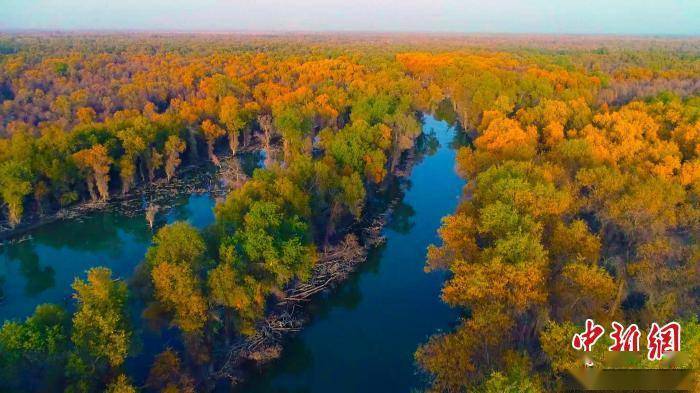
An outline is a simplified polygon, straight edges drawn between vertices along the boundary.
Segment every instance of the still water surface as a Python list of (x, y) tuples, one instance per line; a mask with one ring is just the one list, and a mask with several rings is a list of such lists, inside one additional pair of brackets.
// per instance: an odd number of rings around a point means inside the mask
[[(369, 259), (351, 279), (334, 292), (313, 302), (310, 312), (313, 317), (309, 325), (286, 345), (282, 358), (265, 368), (239, 391), (249, 392), (406, 392), (423, 386), (423, 379), (416, 372), (412, 357), (416, 347), (437, 331), (450, 328), (458, 315), (439, 300), (439, 292), (445, 277), (439, 273), (426, 274), (423, 270), (427, 245), (438, 242), (436, 233), (442, 217), (454, 211), (464, 182), (454, 173), (455, 157), (460, 133), (447, 123), (425, 115), (423, 130), (433, 144), (429, 154), (413, 168), (402, 201), (394, 211), (390, 224), (385, 228), (386, 244), (370, 253)], [(114, 212), (100, 212), (79, 220), (59, 221), (32, 231), (32, 239), (19, 244), (5, 245), (0, 250), (0, 277), (6, 277), (4, 285), (5, 300), (0, 306), (0, 319), (22, 319), (30, 315), (37, 305), (48, 302), (71, 305), (71, 284), (76, 277), (84, 277), (87, 269), (94, 266), (108, 266), (116, 277), (129, 278), (143, 258), (152, 236), (143, 217), (126, 217)], [(166, 222), (186, 220), (201, 229), (213, 222), (213, 198), (206, 194), (179, 197), (173, 208), (160, 219)], [(141, 350), (152, 354), (161, 349), (163, 337), (146, 334)], [(132, 370), (148, 363), (141, 359)]]
[(416, 348), (432, 334), (440, 330), (449, 329), (458, 317), (457, 313), (446, 306), (439, 298), (441, 287), (445, 277), (442, 273), (424, 273), (426, 247), (439, 241), (436, 233), (442, 217), (453, 212), (457, 205), (464, 182), (454, 171), (458, 134), (455, 128), (430, 116), (424, 116), (424, 133), (433, 133), (439, 145), (434, 152), (413, 168), (402, 204), (395, 210), (391, 223), (383, 230), (387, 240), (384, 246), (372, 252), (369, 259), (352, 278), (334, 293), (315, 302), (312, 306), (313, 321), (285, 347), (282, 358), (267, 368), (239, 390), (245, 392), (407, 392), (424, 386), (424, 378), (417, 374), (413, 359)]
[[(143, 216), (127, 217), (116, 212), (98, 212), (79, 220), (58, 221), (41, 227), (30, 232), (32, 239), (21, 243), (2, 246), (0, 253), (0, 275), (6, 278), (3, 287), (5, 298), (0, 307), (0, 320), (24, 318), (32, 314), (37, 305), (48, 302), (66, 304), (72, 295), (71, 284), (76, 277), (85, 277), (85, 273), (90, 267), (103, 266), (110, 268), (116, 277), (128, 278), (143, 258), (153, 236)], [(203, 227), (213, 222), (213, 199), (207, 195), (193, 195), (175, 200), (176, 206), (165, 215), (164, 221), (186, 220), (199, 227)]]

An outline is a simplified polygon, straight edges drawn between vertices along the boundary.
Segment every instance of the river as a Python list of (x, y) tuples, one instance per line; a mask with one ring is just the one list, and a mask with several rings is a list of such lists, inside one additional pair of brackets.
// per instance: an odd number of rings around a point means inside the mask
[[(458, 202), (464, 181), (457, 176), (454, 169), (458, 133), (448, 123), (427, 115), (423, 117), (425, 134), (431, 135), (430, 141), (439, 143), (413, 169), (406, 183), (403, 200), (394, 211), (390, 224), (383, 230), (387, 243), (371, 252), (368, 261), (340, 288), (314, 301), (310, 306), (311, 323), (286, 344), (282, 358), (263, 369), (238, 390), (248, 392), (385, 392), (389, 391), (406, 392), (423, 386), (424, 381), (416, 372), (413, 360), (414, 350), (433, 333), (451, 327), (459, 315), (439, 300), (440, 289), (445, 278), (443, 273), (426, 274), (423, 270), (427, 245), (438, 241), (436, 232), (442, 217), (453, 212)], [(116, 277), (129, 278), (143, 258), (152, 236), (143, 217), (126, 217), (114, 212), (98, 212), (79, 220), (59, 221), (30, 231), (31, 239), (21, 243), (2, 246), (0, 254), (0, 277), (6, 277), (2, 288), (6, 297), (0, 305), (0, 320), (26, 318), (38, 304), (50, 302), (71, 306), (71, 284), (76, 277), (84, 277), (87, 269), (94, 266), (108, 266)], [(160, 216), (161, 223), (185, 219), (200, 229), (213, 222), (213, 198), (205, 194), (178, 197), (174, 208)], [(148, 350), (154, 343), (144, 342), (144, 350)]]
[(412, 358), (416, 348), (432, 334), (450, 328), (458, 318), (458, 314), (439, 299), (440, 289), (445, 278), (444, 273), (424, 273), (426, 250), (429, 244), (438, 242), (437, 231), (444, 216), (452, 213), (458, 204), (464, 181), (455, 174), (455, 145), (459, 144), (455, 128), (430, 116), (424, 116), (424, 133), (434, 133), (439, 145), (433, 154), (427, 156), (412, 170), (403, 201), (395, 211), (390, 223), (384, 230), (386, 244), (371, 253), (369, 259), (352, 278), (335, 292), (314, 302), (311, 306), (312, 321), (286, 345), (282, 358), (267, 367), (238, 390), (242, 392), (406, 392), (424, 387), (425, 381), (417, 372)]

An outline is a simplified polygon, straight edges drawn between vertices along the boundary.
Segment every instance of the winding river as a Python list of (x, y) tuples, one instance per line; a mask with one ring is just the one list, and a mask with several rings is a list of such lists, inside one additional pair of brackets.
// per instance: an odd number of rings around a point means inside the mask
[(441, 302), (439, 295), (445, 274), (423, 272), (427, 245), (438, 241), (437, 233), (442, 217), (453, 212), (457, 205), (464, 182), (454, 171), (457, 137), (455, 128), (430, 116), (424, 116), (424, 133), (433, 133), (438, 143), (437, 149), (413, 168), (402, 203), (395, 210), (389, 225), (384, 230), (386, 244), (372, 253), (369, 259), (351, 279), (335, 292), (312, 305), (313, 320), (286, 347), (282, 358), (265, 369), (239, 391), (246, 392), (405, 392), (422, 387), (425, 381), (416, 371), (412, 355), (417, 347), (432, 334), (442, 329), (449, 329), (459, 315)]
[[(314, 301), (310, 306), (311, 321), (302, 332), (287, 343), (282, 358), (263, 368), (238, 390), (244, 392), (406, 392), (423, 386), (424, 380), (416, 371), (413, 359), (414, 350), (433, 333), (451, 327), (459, 315), (439, 300), (439, 292), (445, 277), (442, 273), (426, 274), (423, 270), (427, 245), (438, 241), (436, 233), (442, 217), (455, 211), (464, 182), (454, 171), (456, 148), (460, 143), (459, 133), (446, 122), (426, 114), (423, 129), (433, 143), (432, 150), (413, 169), (406, 183), (402, 201), (394, 210), (390, 223), (384, 230), (387, 243), (371, 252), (369, 260), (340, 288)], [(38, 304), (49, 302), (70, 304), (71, 284), (76, 276), (82, 277), (91, 266), (109, 266), (117, 277), (128, 278), (142, 259), (153, 235), (142, 217), (127, 217), (111, 212), (101, 212), (79, 220), (61, 221), (32, 230), (30, 241), (2, 246), (0, 253), (0, 276), (4, 276), (5, 301), (0, 305), (0, 319), (22, 319), (30, 315)], [(213, 199), (206, 194), (179, 197), (173, 208), (160, 219), (166, 221), (187, 220), (200, 229), (213, 222)], [(147, 336), (143, 349), (150, 347)]]

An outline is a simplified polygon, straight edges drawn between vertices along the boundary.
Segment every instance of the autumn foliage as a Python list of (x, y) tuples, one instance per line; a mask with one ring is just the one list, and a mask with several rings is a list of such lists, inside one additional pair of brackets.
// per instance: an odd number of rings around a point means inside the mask
[[(60, 306), (42, 305), (25, 321), (7, 321), (0, 330), (0, 380), (16, 388), (37, 380), (36, 391), (62, 385), (73, 391), (136, 391), (123, 366), (137, 345), (128, 310), (129, 292), (146, 306), (143, 316), (151, 327), (175, 330), (181, 345), (155, 356), (145, 387), (161, 391), (194, 392), (231, 338), (254, 334), (262, 318), (288, 287), (309, 279), (321, 253), (363, 220), (374, 197), (388, 188), (421, 135), (419, 112), (433, 112), (447, 105), (472, 143), (457, 154), (457, 170), (468, 182), (461, 205), (440, 227), (441, 244), (428, 249), (428, 269), (450, 269), (441, 299), (464, 312), (455, 331), (432, 336), (414, 356), (436, 391), (539, 391), (560, 389), (561, 375), (575, 360), (567, 341), (585, 320), (638, 322), (682, 320), (691, 346), (699, 347), (698, 311), (700, 210), (700, 101), (697, 82), (700, 74), (696, 41), (673, 41), (664, 49), (635, 41), (593, 43), (586, 38), (548, 42), (516, 48), (500, 39), (361, 37), (72, 36), (2, 35), (0, 41), (0, 198), (4, 230), (82, 202), (106, 202), (117, 196), (128, 196), (139, 186), (173, 181), (182, 165), (220, 165), (247, 150), (263, 150), (266, 162), (215, 206), (215, 223), (201, 231), (182, 221), (159, 228), (144, 261), (128, 285), (103, 268), (95, 268), (74, 282), (76, 308), (72, 316)], [(697, 349), (687, 365), (699, 367)]]
[[(468, 181), (464, 200), (454, 215), (445, 218), (439, 233), (443, 243), (428, 250), (428, 268), (448, 268), (452, 274), (442, 290), (443, 301), (469, 312), (455, 332), (434, 336), (416, 352), (416, 361), (431, 377), (433, 391), (489, 391), (496, 384), (509, 391), (559, 391), (562, 373), (577, 359), (569, 340), (588, 317), (604, 324), (614, 320), (647, 326), (653, 321), (683, 320), (689, 328), (686, 335), (691, 351), (696, 340), (698, 300), (696, 294), (699, 284), (696, 239), (700, 234), (695, 176), (697, 155), (693, 140), (700, 117), (697, 98), (681, 98), (672, 94), (637, 99), (616, 108), (598, 104), (604, 91), (600, 77), (582, 71), (516, 66), (515, 59), (506, 57), (495, 63), (492, 56), (405, 55), (398, 59), (427, 86), (435, 84), (451, 99), (464, 126), (473, 128), (473, 145), (458, 152), (458, 170)], [(467, 74), (472, 68), (487, 72), (475, 83), (465, 83), (446, 76)], [(683, 367), (697, 366), (699, 358), (690, 358)], [(516, 354), (527, 361), (514, 365), (512, 359)], [(526, 365), (525, 372), (514, 373), (512, 368)], [(595, 355), (601, 361), (602, 350)]]

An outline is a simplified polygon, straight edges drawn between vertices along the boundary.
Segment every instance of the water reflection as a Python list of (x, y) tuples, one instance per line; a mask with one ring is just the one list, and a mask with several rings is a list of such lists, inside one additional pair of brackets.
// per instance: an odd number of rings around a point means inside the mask
[(257, 168), (261, 168), (265, 166), (266, 154), (262, 149), (258, 151), (252, 151), (238, 157), (240, 165), (244, 172), (248, 176), (252, 176), (253, 171)]
[(124, 245), (114, 240), (119, 240), (118, 233), (124, 223), (123, 219), (119, 221), (113, 212), (95, 214), (85, 218), (75, 220), (59, 221), (41, 227), (33, 233), (34, 241), (26, 242), (35, 245), (41, 245), (57, 249), (66, 248), (77, 251), (96, 253), (105, 253), (112, 256), (116, 256)]
[(445, 99), (439, 103), (435, 111), (434, 117), (439, 121), (446, 122), (449, 126), (454, 127), (460, 132), (457, 114), (454, 110), (453, 102), (448, 99)]
[(54, 268), (50, 266), (40, 267), (39, 256), (27, 241), (14, 247), (8, 248), (7, 253), (8, 258), (18, 261), (20, 265), (19, 270), (26, 281), (24, 292), (27, 296), (33, 296), (49, 288), (54, 286), (55, 281), (54, 277), (55, 273)]
[[(312, 302), (309, 312), (314, 322), (286, 346), (283, 359), (270, 366), (270, 370), (247, 386), (251, 391), (269, 392), (380, 391), (406, 391), (418, 383), (414, 373), (412, 355), (417, 345), (438, 328), (447, 326), (456, 319), (455, 313), (439, 301), (442, 276), (423, 274), (425, 247), (436, 240), (435, 233), (441, 217), (453, 211), (463, 183), (453, 172), (454, 150), (461, 143), (448, 124), (426, 115), (423, 136), (418, 140), (417, 163), (409, 179), (391, 182), (380, 196), (370, 202), (369, 209), (381, 209), (398, 197), (403, 201), (394, 208), (390, 223), (386, 228), (387, 243), (371, 252), (368, 259), (351, 278), (335, 291)], [(0, 276), (8, 278), (3, 286), (6, 301), (0, 305), (0, 319), (24, 318), (32, 313), (38, 304), (49, 302), (70, 304), (71, 284), (76, 276), (82, 276), (92, 266), (105, 266), (112, 269), (116, 277), (129, 278), (142, 259), (153, 235), (142, 216), (128, 217), (115, 213), (101, 212), (80, 220), (59, 221), (32, 232), (33, 239), (22, 243), (3, 246), (0, 255)], [(153, 333), (144, 326), (139, 314), (143, 305), (136, 303), (132, 307), (134, 321), (141, 337), (141, 355), (128, 360), (129, 375), (142, 382), (153, 355), (168, 346), (178, 347), (177, 334), (171, 329)], [(177, 220), (187, 220), (200, 229), (213, 222), (213, 199), (207, 195), (193, 195), (175, 199), (173, 206), (157, 215), (157, 226)], [(241, 166), (248, 176), (265, 160), (263, 153), (254, 153), (241, 157)]]
[[(7, 277), (2, 289), (5, 295), (0, 307), (0, 320), (17, 318), (22, 319), (32, 314), (37, 305), (48, 302), (70, 305), (72, 292), (71, 285), (75, 277), (83, 276), (88, 269), (95, 266), (104, 266), (110, 268), (116, 277), (127, 278), (131, 276), (135, 267), (140, 263), (151, 240), (152, 234), (143, 216), (127, 217), (115, 212), (98, 212), (82, 219), (59, 221), (41, 227), (31, 233), (32, 237), (24, 242), (0, 246), (0, 276)], [(162, 212), (157, 221), (160, 225), (177, 220), (186, 220), (200, 228), (210, 224), (214, 219), (212, 209), (214, 202), (208, 195), (193, 195), (175, 198), (172, 209)]]
[(431, 156), (435, 154), (441, 146), (440, 142), (434, 129), (429, 129), (416, 141), (417, 150), (421, 156)]
[(391, 218), (387, 226), (387, 228), (391, 229), (397, 233), (406, 234), (411, 231), (415, 224), (411, 219), (415, 215), (415, 211), (413, 207), (402, 201), (395, 207), (392, 213)]
[[(308, 370), (314, 367), (314, 357), (313, 353), (305, 341), (297, 337), (289, 341), (285, 346), (284, 356), (293, 358), (294, 362), (290, 363), (288, 367), (284, 369), (285, 373), (289, 375), (289, 379), (296, 378), (303, 378), (304, 373)], [(253, 391), (257, 392), (284, 393), (307, 393), (312, 392), (310, 388), (304, 385), (298, 386), (280, 386), (269, 379), (261, 379), (259, 383)], [(273, 370), (259, 370), (263, 373), (275, 372), (274, 368)], [(245, 392), (245, 388), (240, 390)]]
[[(418, 345), (438, 329), (448, 329), (459, 314), (442, 303), (439, 296), (444, 274), (424, 274), (426, 246), (438, 241), (436, 234), (443, 216), (452, 212), (457, 205), (464, 182), (454, 172), (455, 148), (460, 146), (454, 127), (431, 116), (424, 116), (424, 137), (419, 138), (416, 164), (408, 179), (402, 180), (404, 196), (399, 192), (402, 202), (395, 206), (389, 225), (383, 230), (388, 242), (370, 254), (368, 260), (341, 288), (310, 304), (312, 322), (286, 346), (282, 358), (265, 368), (237, 390), (241, 392), (366, 392), (411, 391), (424, 385), (414, 369), (413, 354)], [(388, 197), (376, 198), (380, 202), (396, 198), (398, 184), (387, 185)]]

